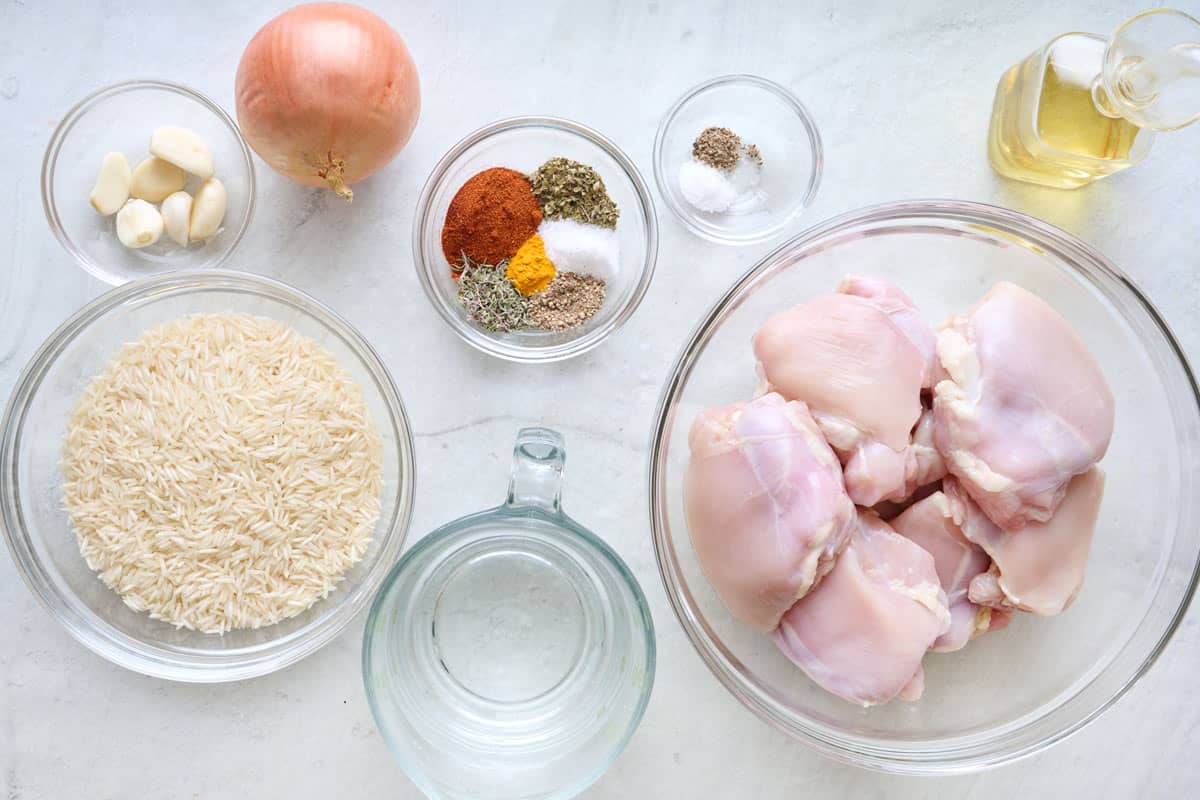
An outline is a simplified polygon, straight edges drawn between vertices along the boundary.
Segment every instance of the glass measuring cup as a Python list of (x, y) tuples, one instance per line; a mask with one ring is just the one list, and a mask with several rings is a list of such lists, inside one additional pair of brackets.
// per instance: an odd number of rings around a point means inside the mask
[(413, 781), (432, 799), (531, 800), (572, 798), (596, 780), (617, 757), (639, 723), (649, 698), (655, 670), (654, 628), (647, 603), (632, 573), (611, 548), (560, 510), (560, 494), (565, 452), (562, 435), (545, 428), (525, 428), (517, 436), (507, 499), (502, 506), (453, 521), (423, 538), (391, 571), (371, 608), (364, 635), (363, 672), (368, 701), (383, 737)]

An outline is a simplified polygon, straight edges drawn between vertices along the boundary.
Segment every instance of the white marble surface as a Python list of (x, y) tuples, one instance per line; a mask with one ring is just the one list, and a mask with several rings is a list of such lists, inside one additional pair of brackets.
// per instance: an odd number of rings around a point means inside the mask
[[(720, 688), (695, 655), (667, 605), (650, 548), (644, 470), (649, 428), (662, 377), (700, 313), (769, 247), (717, 248), (688, 235), (659, 202), (662, 236), (657, 278), (635, 319), (600, 349), (571, 363), (537, 369), (500, 363), (469, 350), (437, 318), (421, 292), (410, 259), (410, 225), (418, 190), (433, 163), (459, 136), (492, 119), (525, 112), (563, 115), (593, 125), (617, 140), (649, 178), (653, 131), (663, 110), (684, 88), (706, 77), (732, 71), (758, 72), (790, 86), (813, 110), (827, 145), (827, 167), (820, 195), (800, 226), (861, 205), (902, 198), (951, 197), (994, 202), (1029, 211), (1080, 235), (1121, 264), (1158, 305), (1193, 359), (1199, 358), (1200, 128), (1161, 138), (1147, 164), (1081, 193), (1064, 194), (1002, 182), (986, 165), (984, 138), (995, 81), (1005, 68), (1059, 31), (1110, 30), (1141, 7), (1137, 3), (785, 2), (373, 2), (412, 48), (423, 78), (424, 110), (413, 142), (385, 172), (357, 187), (354, 205), (289, 183), (261, 167), (258, 213), (237, 265), (284, 279), (316, 295), (353, 321), (382, 353), (403, 394), (416, 431), (419, 493), (410, 541), (457, 515), (493, 504), (503, 490), (512, 435), (520, 424), (537, 421), (563, 429), (570, 453), (564, 498), (573, 513), (609, 538), (641, 578), (658, 626), (660, 667), (649, 711), (631, 746), (587, 798), (1008, 797), (1193, 797), (1200, 773), (1194, 750), (1200, 742), (1200, 614), (1193, 610), (1159, 664), (1117, 706), (1070, 740), (1023, 763), (976, 776), (926, 780), (875, 775), (820, 758), (761, 723)], [(0, 797), (10, 800), (61, 798), (418, 798), (374, 731), (357, 671), (361, 618), (322, 652), (278, 674), (229, 686), (174, 685), (122, 671), (79, 646), (36, 604), (5, 555), (0, 555)], [(7, 396), (22, 365), (54, 325), (105, 288), (82, 273), (50, 235), (40, 205), (38, 175), (43, 149), (58, 116), (85, 92), (122, 78), (164, 77), (195, 86), (231, 108), (234, 68), (245, 42), (283, 3), (3, 0), (0, 10), (0, 161), (7, 184), (0, 198), (0, 396)]]

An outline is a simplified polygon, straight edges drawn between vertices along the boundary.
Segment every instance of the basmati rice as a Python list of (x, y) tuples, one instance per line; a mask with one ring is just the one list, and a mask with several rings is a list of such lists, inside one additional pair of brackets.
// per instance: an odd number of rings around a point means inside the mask
[(174, 625), (208, 633), (257, 628), (300, 614), (329, 593), (347, 570), (364, 556), (381, 511), (382, 443), (359, 387), (325, 348), (278, 321), (244, 314), (202, 314), (157, 325), (124, 347), (84, 391), (69, 421), (62, 457), (65, 503), (84, 560), (131, 608)]

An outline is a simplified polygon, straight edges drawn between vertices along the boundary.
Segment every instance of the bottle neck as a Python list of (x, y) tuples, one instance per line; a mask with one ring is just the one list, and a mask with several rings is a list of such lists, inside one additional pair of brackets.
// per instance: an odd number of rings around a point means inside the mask
[(1098, 112), (1106, 117), (1114, 119), (1124, 119), (1137, 123), (1129, 117), (1133, 116), (1134, 104), (1125, 96), (1118, 87), (1113, 93), (1106, 88), (1102, 75), (1097, 75), (1092, 84), (1091, 91), (1093, 102)]
[(1139, 127), (1159, 131), (1172, 130), (1185, 127), (1200, 118), (1200, 108), (1194, 117), (1179, 124), (1162, 121), (1155, 116), (1153, 105), (1161, 99), (1159, 92), (1172, 80), (1189, 76), (1176, 63), (1166, 60), (1159, 64), (1151, 64), (1149, 61), (1117, 68), (1110, 73), (1103, 73), (1095, 78), (1091, 87), (1092, 99), (1099, 113), (1112, 119), (1124, 119)]
[(1122, 118), (1141, 128), (1160, 131), (1182, 128), (1200, 119), (1200, 20), (1185, 13), (1168, 9), (1156, 9), (1133, 17), (1117, 29), (1106, 45), (1100, 74), (1092, 86), (1093, 102), (1100, 113), (1111, 118)]

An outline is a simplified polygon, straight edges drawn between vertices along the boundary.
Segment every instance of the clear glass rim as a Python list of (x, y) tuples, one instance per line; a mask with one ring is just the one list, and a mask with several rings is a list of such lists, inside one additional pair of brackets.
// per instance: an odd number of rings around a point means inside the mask
[[(35, 597), (77, 642), (119, 666), (150, 676), (181, 682), (225, 682), (260, 676), (289, 665), (318, 650), (342, 631), (368, 602), (402, 550), (412, 512), (415, 486), (414, 451), (411, 429), (401, 397), (380, 357), (352, 325), (314, 298), (279, 281), (247, 273), (224, 271), (217, 273), (190, 270), (151, 276), (110, 290), (69, 317), (43, 343), (20, 374), (0, 426), (0, 527), (17, 570)], [(65, 348), (94, 322), (122, 305), (148, 298), (192, 294), (207, 291), (233, 291), (268, 298), (287, 304), (333, 330), (361, 361), (388, 408), (389, 419), (379, 421), (386, 436), (388, 425), (395, 436), (399, 467), (394, 510), (379, 538), (382, 549), (360, 583), (310, 624), (283, 637), (247, 647), (201, 654), (167, 651), (119, 631), (60, 588), (38, 560), (22, 511), (19, 488), (21, 435), (26, 415), (49, 369)]]
[(381, 634), (379, 620), (386, 610), (388, 594), (396, 582), (426, 553), (443, 547), (451, 540), (477, 526), (486, 524), (498, 518), (532, 516), (579, 536), (613, 567), (631, 591), (643, 622), (642, 629), (646, 647), (645, 678), (636, 706), (619, 738), (609, 752), (607, 758), (573, 786), (560, 788), (546, 800), (570, 800), (601, 777), (624, 750), (640, 725), (653, 692), (657, 662), (657, 646), (654, 622), (648, 602), (636, 577), (616, 551), (603, 540), (563, 512), (551, 513), (528, 507), (513, 509), (502, 505), (448, 522), (420, 539), (391, 570), (380, 586), (371, 605), (364, 628), (361, 656), (361, 669), (365, 693), (377, 728), (389, 750), (408, 776), (429, 796), (434, 797), (438, 794), (428, 782), (420, 766), (409, 761), (395, 742), (395, 733), (385, 719), (380, 699), (371, 679), (375, 638)]
[[(477, 350), (508, 361), (524, 363), (550, 363), (578, 356), (594, 348), (625, 324), (639, 306), (653, 278), (658, 253), (658, 231), (656, 211), (649, 189), (634, 163), (614, 142), (593, 129), (571, 120), (548, 116), (522, 116), (498, 120), (474, 131), (454, 145), (437, 163), (426, 180), (419, 198), (413, 224), (412, 243), (414, 260), (422, 287), (426, 295), (443, 320), (466, 342)], [(433, 270), (439, 267), (429, 263), (424, 256), (423, 238), (427, 228), (438, 221), (431, 219), (433, 194), (440, 188), (450, 168), (471, 148), (494, 135), (523, 128), (547, 128), (564, 132), (585, 139), (602, 150), (617, 163), (634, 188), (644, 218), (645, 254), (639, 278), (634, 291), (623, 307), (604, 324), (584, 335), (563, 343), (536, 347), (505, 342), (471, 326), (456, 313), (456, 308), (436, 286)]]
[[(774, 237), (791, 224), (810, 206), (818, 191), (823, 174), (824, 162), (823, 143), (816, 123), (810, 111), (789, 89), (774, 81), (752, 74), (738, 73), (712, 78), (690, 88), (670, 106), (660, 122), (654, 139), (652, 160), (655, 179), (659, 192), (674, 215), (693, 233), (710, 241), (726, 245), (747, 245), (761, 242)], [(699, 95), (713, 88), (737, 84), (744, 84), (767, 90), (792, 109), (805, 129), (811, 149), (812, 169), (808, 183), (800, 201), (790, 214), (776, 223), (763, 229), (742, 234), (726, 233), (706, 223), (695, 214), (680, 204), (671, 190), (666, 170), (665, 138), (667, 133), (684, 107)]]
[(1034, 755), (1077, 732), (1112, 706), (1153, 666), (1182, 622), (1200, 581), (1200, 552), (1194, 554), (1187, 585), (1179, 604), (1150, 651), (1110, 695), (1090, 702), (1082, 713), (1071, 706), (1100, 676), (1047, 712), (992, 733), (966, 735), (953, 745), (908, 742), (909, 747), (865, 742), (839, 733), (829, 726), (802, 723), (779, 709), (766, 692), (742, 678), (736, 658), (709, 635), (678, 567), (666, 520), (665, 451), (675, 403), (700, 354), (733, 302), (755, 284), (770, 277), (781, 258), (833, 235), (866, 224), (916, 218), (952, 220), (997, 229), (1063, 255), (1067, 264), (1085, 263), (1121, 284), (1141, 306), (1170, 347), (1191, 389), (1191, 402), (1200, 407), (1200, 387), (1181, 347), (1160, 313), (1138, 287), (1107, 258), (1068, 232), (1022, 213), (977, 202), (932, 199), (886, 203), (848, 212), (815, 226), (786, 241), (749, 269), (706, 313), (684, 345), (662, 390), (651, 435), (648, 464), (649, 508), (656, 561), (672, 609), (696, 651), (717, 679), (745, 706), (774, 727), (838, 761), (886, 772), (919, 775), (965, 774), (990, 769)]
[(70, 132), (87, 111), (110, 97), (127, 92), (148, 89), (164, 90), (185, 96), (206, 108), (226, 125), (238, 143), (248, 178), (248, 195), (245, 212), (222, 253), (209, 263), (187, 271), (200, 271), (219, 268), (228, 261), (238, 247), (251, 222), (255, 206), (256, 180), (252, 154), (236, 122), (221, 106), (204, 94), (178, 83), (154, 79), (133, 79), (103, 87), (87, 95), (70, 108), (56, 127), (47, 145), (43, 159), (40, 178), (43, 210), (52, 233), (62, 246), (88, 274), (111, 286), (119, 286), (129, 282), (93, 259), (71, 239), (63, 225), (57, 209), (54, 188), (54, 179), (59, 153)]

